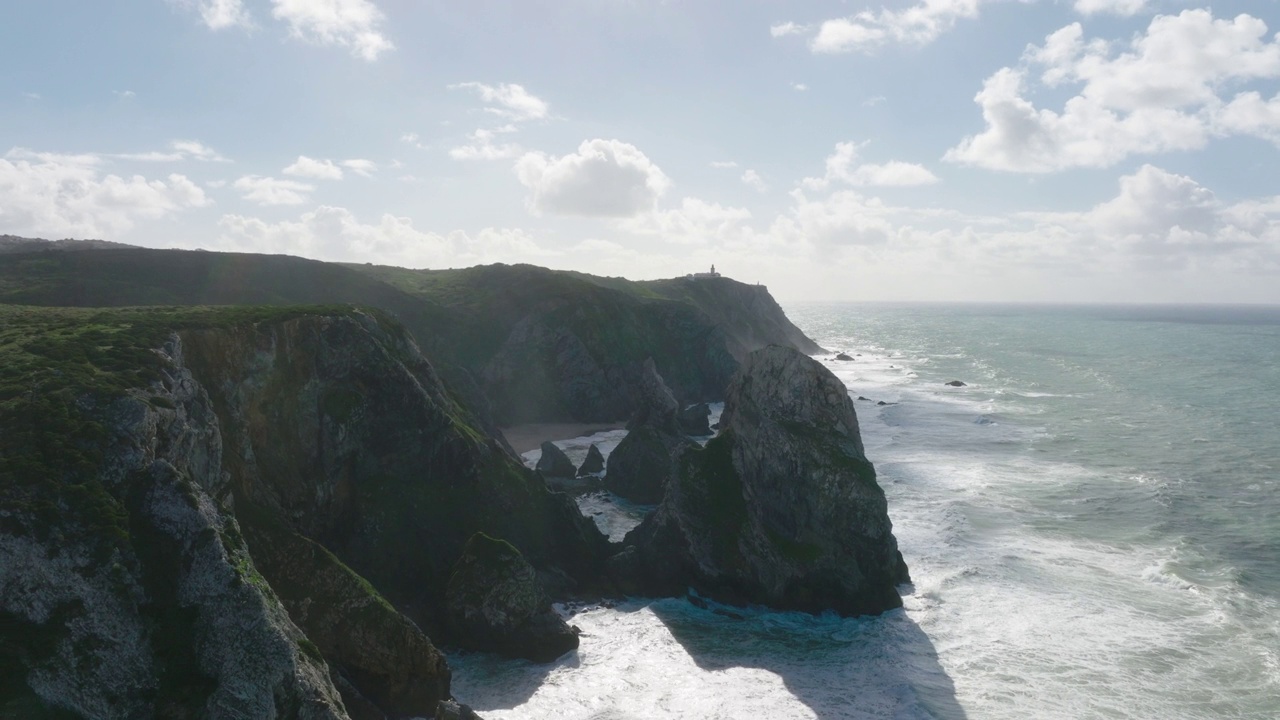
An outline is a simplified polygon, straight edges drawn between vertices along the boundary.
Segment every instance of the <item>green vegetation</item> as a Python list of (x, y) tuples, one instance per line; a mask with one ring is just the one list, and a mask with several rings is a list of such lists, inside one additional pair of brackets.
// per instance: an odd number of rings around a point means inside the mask
[[(106, 414), (112, 402), (132, 388), (142, 388), (159, 379), (165, 361), (155, 352), (174, 330), (277, 321), (309, 314), (350, 314), (353, 307), (300, 308), (227, 307), (86, 309), (0, 306), (0, 511), (9, 511), (1, 521), (5, 530), (29, 532), (43, 539), (55, 526), (70, 539), (90, 538), (105, 559), (112, 547), (125, 545), (130, 537), (121, 500), (109, 494), (98, 474), (109, 433)], [(147, 401), (154, 407), (173, 407), (169, 398), (152, 396)]]

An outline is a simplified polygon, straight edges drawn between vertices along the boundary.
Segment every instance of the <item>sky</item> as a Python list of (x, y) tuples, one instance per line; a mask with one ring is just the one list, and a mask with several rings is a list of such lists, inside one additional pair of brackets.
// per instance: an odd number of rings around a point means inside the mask
[(642, 280), (716, 269), (787, 300), (1280, 303), (1280, 0), (565, 0), (4, 0), (0, 13), (0, 234), (50, 238), (98, 238), (142, 246), (289, 254), (325, 260), (436, 268), (520, 262)]

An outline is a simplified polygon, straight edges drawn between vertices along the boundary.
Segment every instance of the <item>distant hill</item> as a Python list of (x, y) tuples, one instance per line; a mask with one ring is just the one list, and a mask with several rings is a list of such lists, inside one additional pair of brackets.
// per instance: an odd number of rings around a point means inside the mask
[(640, 366), (650, 356), (678, 399), (686, 403), (721, 399), (726, 383), (745, 353), (767, 344), (780, 344), (811, 353), (821, 350), (789, 321), (765, 289), (724, 278), (635, 282), (522, 265), (488, 265), (459, 270), (410, 270), (385, 266), (333, 264), (287, 256), (128, 248), (52, 252), (55, 242), (34, 251), (8, 253), (0, 264), (0, 303), (57, 306), (104, 307), (140, 305), (284, 305), (345, 303), (379, 308), (402, 322), (438, 369), (453, 394), (489, 426), (530, 422), (619, 420), (634, 409)]
[(80, 240), (71, 239), (51, 240), (32, 238), (27, 238), (10, 235), (0, 235), (0, 254), (39, 251), (72, 251), (94, 249), (113, 249), (134, 247), (126, 244), (94, 239)]

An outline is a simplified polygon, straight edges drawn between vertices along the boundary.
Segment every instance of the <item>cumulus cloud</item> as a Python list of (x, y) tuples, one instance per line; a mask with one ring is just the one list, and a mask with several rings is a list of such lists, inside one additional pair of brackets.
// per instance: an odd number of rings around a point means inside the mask
[(458, 89), (474, 91), (487, 106), (485, 111), (516, 122), (543, 119), (549, 115), (549, 104), (530, 93), (520, 84), (508, 84), (488, 85), (478, 82), (468, 82), (449, 85), (449, 89)]
[(315, 190), (315, 186), (301, 182), (252, 175), (239, 178), (232, 184), (235, 189), (241, 191), (244, 199), (261, 205), (271, 206), (278, 205), (297, 205), (309, 202), (309, 193)]
[(371, 160), (358, 158), (345, 160), (341, 164), (342, 166), (363, 177), (371, 177), (378, 170), (378, 165)]
[(343, 171), (330, 159), (319, 160), (300, 155), (294, 163), (283, 169), (283, 173), (287, 175), (316, 179), (339, 180), (343, 178)]
[(825, 189), (834, 182), (855, 186), (888, 186), (901, 187), (934, 184), (939, 180), (931, 171), (921, 165), (894, 160), (884, 164), (858, 163), (861, 145), (850, 142), (837, 143), (834, 153), (826, 159), (825, 175), (820, 178), (806, 178), (801, 182), (804, 187), (815, 190)]
[(1075, 0), (1074, 9), (1084, 15), (1103, 14), (1113, 14), (1123, 16), (1132, 16), (1146, 9), (1147, 0)]
[(383, 35), (380, 28), (385, 16), (370, 0), (272, 0), (272, 15), (287, 24), (292, 37), (318, 45), (333, 45), (349, 48), (353, 55), (367, 61), (374, 61), (382, 54), (395, 48), (392, 42)]
[(850, 16), (830, 19), (819, 23), (816, 27), (789, 22), (771, 26), (771, 33), (774, 38), (813, 33), (809, 41), (809, 49), (815, 53), (845, 53), (857, 51), (869, 52), (891, 42), (918, 45), (928, 44), (954, 27), (959, 20), (977, 18), (980, 5), (992, 0), (923, 0), (914, 5), (900, 10), (881, 9), (877, 11), (865, 10)]
[[(1241, 92), (1228, 102), (1221, 91), (1251, 81), (1280, 77), (1280, 44), (1267, 38), (1266, 23), (1244, 14), (1231, 20), (1215, 19), (1209, 10), (1187, 10), (1175, 16), (1158, 16), (1119, 53), (1114, 50), (1124, 44), (1084, 39), (1083, 28), (1076, 22), (1049, 35), (1042, 46), (1028, 48), (1019, 67), (1004, 67), (988, 78), (974, 100), (982, 109), (986, 129), (966, 138), (944, 156), (949, 161), (1018, 172), (1048, 172), (1073, 167), (1107, 167), (1131, 155), (1203, 148), (1212, 135), (1249, 134), (1276, 140), (1280, 129), (1280, 117), (1254, 91)], [(1028, 97), (1028, 88), (1037, 81), (1041, 86), (1079, 85), (1078, 93), (1065, 102), (1061, 111), (1037, 107)]]
[(761, 176), (753, 169), (748, 169), (743, 174), (740, 179), (745, 184), (761, 193), (766, 192), (768, 188), (767, 184)]
[(211, 203), (202, 190), (183, 175), (171, 174), (164, 180), (149, 180), (139, 175), (124, 177), (100, 172), (104, 160), (96, 155), (72, 155), (34, 152), (16, 147), (0, 159), (0, 223), (7, 231), (39, 235), (93, 237), (112, 237), (128, 231), (140, 220), (157, 218), (192, 208), (203, 207)]
[(519, 145), (511, 143), (495, 144), (496, 131), (477, 129), (468, 136), (468, 142), (463, 145), (450, 149), (449, 154), (452, 158), (459, 160), (494, 160), (515, 158), (521, 154), (522, 149)]
[(527, 204), (531, 212), (598, 217), (627, 217), (651, 210), (670, 185), (668, 178), (647, 156), (634, 146), (618, 140), (593, 139), (584, 141), (575, 153), (559, 157), (552, 157), (540, 152), (527, 153), (517, 161), (515, 169), (518, 178), (531, 192)]
[(738, 167), (738, 163), (735, 161), (711, 161), (709, 165), (713, 168), (722, 169), (732, 169)]

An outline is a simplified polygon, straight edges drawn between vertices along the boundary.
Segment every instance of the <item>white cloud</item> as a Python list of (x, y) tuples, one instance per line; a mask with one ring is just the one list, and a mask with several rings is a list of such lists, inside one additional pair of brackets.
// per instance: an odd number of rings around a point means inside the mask
[(374, 223), (362, 223), (349, 209), (321, 205), (316, 210), (304, 213), (295, 221), (268, 222), (259, 218), (239, 215), (224, 215), (218, 224), (222, 231), (218, 243), (221, 249), (297, 255), (330, 261), (390, 263), (406, 267), (453, 267), (493, 262), (535, 262), (556, 254), (540, 247), (532, 236), (519, 229), (485, 228), (473, 234), (457, 231), (444, 234), (417, 229), (410, 218), (385, 214)]
[(319, 160), (300, 155), (294, 163), (283, 169), (283, 174), (314, 179), (337, 180), (342, 179), (343, 175), (342, 169), (329, 159)]
[(820, 178), (807, 178), (801, 182), (808, 189), (826, 189), (833, 181), (855, 186), (892, 186), (901, 187), (934, 184), (939, 180), (931, 171), (920, 165), (895, 160), (884, 164), (858, 164), (859, 152), (865, 143), (861, 145), (850, 142), (837, 143), (834, 153), (826, 159), (825, 175)]
[(550, 106), (544, 101), (531, 94), (520, 84), (500, 84), (492, 86), (477, 82), (467, 82), (449, 85), (449, 89), (460, 89), (471, 90), (478, 94), (482, 101), (490, 105), (484, 110), (504, 118), (517, 122), (547, 118)]
[(262, 205), (298, 205), (309, 201), (309, 193), (315, 190), (315, 186), (300, 182), (252, 175), (241, 177), (232, 184), (234, 188), (242, 192), (244, 199)]
[(741, 177), (741, 181), (748, 186), (762, 193), (767, 191), (768, 187), (766, 183), (760, 175), (753, 169), (747, 169)]
[(187, 140), (175, 140), (170, 144), (174, 151), (180, 153), (186, 158), (207, 162), (230, 162), (230, 160), (211, 148), (197, 141)]
[(169, 151), (151, 151), (140, 153), (122, 153), (107, 155), (108, 158), (138, 162), (176, 162), (190, 159), (205, 162), (231, 162), (211, 148), (195, 141), (176, 140), (171, 142)]
[(682, 199), (680, 207), (641, 214), (622, 222), (619, 228), (635, 234), (658, 237), (664, 241), (684, 245), (703, 245), (734, 243), (755, 233), (746, 225), (752, 218), (751, 212), (745, 208), (730, 207), (689, 197)]
[(124, 100), (128, 100), (136, 98), (136, 92), (129, 90), (116, 90), (112, 93), (118, 98)]
[(802, 34), (808, 30), (808, 27), (789, 21), (784, 23), (776, 24), (770, 27), (770, 35), (775, 38), (793, 35)]
[(470, 143), (453, 148), (449, 151), (449, 155), (456, 160), (494, 160), (515, 158), (521, 154), (522, 148), (516, 144), (494, 144), (495, 131), (478, 129), (468, 136)]
[(709, 163), (711, 167), (719, 169), (732, 169), (738, 167), (738, 163), (735, 161), (713, 161)]
[[(1086, 42), (1078, 22), (1047, 36), (1043, 46), (1027, 48), (1021, 68), (1003, 68), (988, 78), (974, 100), (981, 108), (987, 129), (965, 138), (945, 155), (946, 160), (995, 169), (1025, 172), (1047, 172), (1072, 167), (1107, 167), (1130, 155), (1202, 148), (1213, 134), (1250, 134), (1274, 139), (1280, 131), (1280, 115), (1269, 112), (1256, 93), (1244, 91), (1228, 102), (1218, 93), (1252, 80), (1280, 77), (1280, 43), (1267, 40), (1265, 22), (1243, 14), (1231, 20), (1214, 19), (1209, 10), (1187, 10), (1176, 16), (1159, 16), (1120, 53), (1113, 52), (1114, 44), (1099, 40)], [(1039, 82), (1048, 88), (1072, 82), (1080, 86), (1078, 94), (1065, 101), (1061, 112), (1036, 107), (1026, 94), (1035, 69), (1039, 70)]]
[(626, 217), (652, 210), (658, 198), (664, 194), (670, 183), (666, 175), (636, 147), (618, 140), (595, 139), (582, 142), (577, 152), (557, 158), (539, 152), (527, 153), (516, 162), (515, 170), (520, 181), (532, 191), (527, 203), (531, 212), (600, 217)]
[(210, 29), (216, 31), (234, 27), (252, 28), (254, 24), (250, 13), (244, 6), (243, 0), (168, 0), (174, 5), (198, 12), (203, 23)]
[(400, 141), (421, 150), (427, 149), (429, 147), (422, 143), (419, 134), (412, 132), (405, 132), (400, 136)]
[(1132, 16), (1146, 9), (1147, 0), (1076, 0), (1074, 7), (1077, 12), (1087, 15), (1106, 13), (1124, 16)]
[[(977, 18), (980, 4), (992, 0), (923, 0), (915, 5), (899, 10), (883, 8), (878, 11), (865, 10), (848, 17), (830, 19), (819, 24), (816, 33), (810, 40), (809, 47), (814, 53), (844, 53), (856, 51), (870, 52), (890, 42), (918, 45), (928, 44), (944, 33), (952, 29), (958, 20)], [(774, 37), (808, 33), (812, 28), (789, 23), (770, 28)]]
[(366, 159), (360, 159), (350, 159), (342, 161), (341, 165), (355, 173), (364, 177), (371, 177), (378, 169), (378, 165), (373, 161)]
[(187, 209), (201, 207), (211, 204), (203, 191), (183, 175), (170, 174), (165, 181), (151, 180), (137, 174), (127, 178), (112, 174), (100, 175), (102, 160), (98, 155), (68, 155), (34, 152), (15, 147), (0, 160), (0, 224), (6, 231), (39, 235), (92, 237), (112, 237), (128, 231), (140, 220), (157, 218)]
[(355, 56), (367, 61), (374, 61), (384, 52), (394, 49), (394, 45), (378, 29), (384, 19), (383, 13), (370, 0), (272, 0), (274, 17), (287, 23), (291, 36), (318, 45), (335, 45), (349, 48)]
[(801, 92), (809, 90), (808, 85), (801, 83), (792, 83), (791, 85), (792, 89), (796, 90)]

